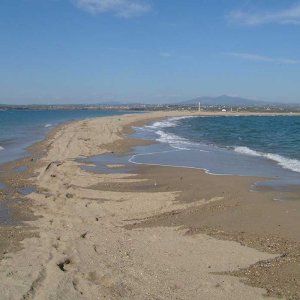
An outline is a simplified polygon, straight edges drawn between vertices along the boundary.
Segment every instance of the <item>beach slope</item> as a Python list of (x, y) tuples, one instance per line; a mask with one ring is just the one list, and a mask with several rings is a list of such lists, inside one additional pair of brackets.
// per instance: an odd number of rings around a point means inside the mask
[[(265, 253), (233, 241), (220, 240), (204, 234), (188, 235), (181, 227), (153, 226), (128, 229), (140, 220), (149, 219), (159, 214), (175, 212), (188, 209), (193, 210), (209, 203), (217, 203), (223, 199), (218, 195), (213, 196), (213, 185), (208, 197), (194, 195), (192, 201), (177, 201), (181, 194), (180, 185), (177, 190), (164, 188), (156, 189), (152, 179), (131, 174), (99, 174), (83, 171), (77, 158), (106, 153), (127, 151), (136, 141), (128, 140), (126, 134), (131, 125), (170, 116), (187, 115), (183, 112), (159, 112), (155, 113), (106, 117), (75, 122), (62, 126), (43, 143), (44, 154), (36, 163), (37, 168), (31, 180), (37, 187), (37, 191), (27, 196), (31, 201), (34, 214), (40, 218), (28, 223), (34, 227), (38, 236), (25, 239), (22, 243), (23, 249), (15, 253), (7, 253), (0, 263), (0, 277), (1, 299), (249, 299), (263, 299), (266, 290), (243, 284), (238, 277), (225, 275), (226, 272), (246, 268), (259, 261), (275, 258), (276, 254)], [(143, 189), (123, 189), (123, 186), (147, 186)]]

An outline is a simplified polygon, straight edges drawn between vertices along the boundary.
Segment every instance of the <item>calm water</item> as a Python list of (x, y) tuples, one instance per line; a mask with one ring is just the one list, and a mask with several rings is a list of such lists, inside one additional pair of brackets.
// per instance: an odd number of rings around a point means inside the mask
[(277, 179), (265, 184), (274, 185), (300, 185), (300, 116), (252, 116), (223, 117), (210, 117), (172, 118), (137, 129), (136, 135), (148, 139), (158, 140), (160, 144), (151, 149), (144, 148), (138, 152), (129, 160), (133, 163), (175, 166), (204, 169), (209, 173), (221, 175), (238, 175), (267, 177)]
[(64, 122), (86, 118), (107, 116), (123, 114), (123, 112), (109, 111), (95, 111), (81, 110), (71, 111), (53, 110), (37, 111), (33, 110), (27, 111), (10, 110), (8, 111), (0, 111), (0, 164), (6, 162), (14, 160), (27, 155), (26, 148), (36, 142), (43, 139), (50, 129)]

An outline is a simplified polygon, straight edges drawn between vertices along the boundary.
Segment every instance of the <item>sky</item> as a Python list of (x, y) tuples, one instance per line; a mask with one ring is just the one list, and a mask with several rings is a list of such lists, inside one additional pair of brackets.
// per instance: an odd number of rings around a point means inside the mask
[(268, 101), (300, 102), (300, 1), (248, 0), (1, 0), (0, 9), (0, 103), (13, 104), (48, 104), (95, 103), (115, 101), (130, 102), (163, 103), (187, 100), (200, 96), (215, 96), (224, 94)]

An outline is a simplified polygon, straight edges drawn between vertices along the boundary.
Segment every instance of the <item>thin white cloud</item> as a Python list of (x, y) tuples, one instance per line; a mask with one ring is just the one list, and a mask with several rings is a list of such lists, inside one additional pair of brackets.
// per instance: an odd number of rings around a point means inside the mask
[(293, 65), (300, 64), (300, 60), (296, 60), (287, 58), (277, 58), (249, 53), (229, 52), (228, 53), (224, 53), (225, 55), (234, 57), (245, 60), (257, 61), (266, 62), (272, 63), (281, 64)]
[(257, 12), (253, 12), (238, 10), (233, 11), (227, 16), (230, 22), (238, 23), (243, 25), (252, 26), (256, 26), (264, 24), (268, 24), (272, 23), (279, 24), (283, 24), (281, 25), (287, 24), (300, 25), (300, 3), (299, 3), (291, 7), (285, 9), (273, 11)]
[(160, 51), (162, 52), (158, 52), (158, 55), (163, 58), (168, 59), (170, 58), (175, 59), (188, 59), (193, 58), (189, 55), (185, 54), (179, 54), (173, 51)]
[(151, 5), (144, 0), (72, 0), (76, 5), (78, 7), (90, 13), (95, 14), (108, 13), (112, 13), (116, 15), (116, 16), (128, 18), (142, 15), (151, 11)]

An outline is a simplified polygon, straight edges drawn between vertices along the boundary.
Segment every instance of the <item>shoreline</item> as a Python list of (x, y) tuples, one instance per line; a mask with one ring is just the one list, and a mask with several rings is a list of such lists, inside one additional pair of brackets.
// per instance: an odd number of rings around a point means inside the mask
[[(239, 299), (242, 293), (246, 299), (258, 299), (266, 292), (273, 296), (281, 294), (287, 297), (284, 284), (277, 290), (273, 290), (273, 283), (264, 283), (260, 285), (249, 276), (249, 281), (255, 288), (242, 284), (234, 275), (247, 277), (241, 270), (247, 270), (260, 261), (271, 259), (278, 260), (284, 254), (279, 246), (263, 247), (263, 239), (260, 246), (245, 242), (247, 233), (243, 235), (244, 245), (241, 245), (241, 236), (223, 238), (230, 229), (219, 211), (227, 207), (223, 200), (229, 198), (230, 202), (227, 216), (229, 221), (237, 201), (246, 195), (245, 184), (251, 182), (252, 178), (237, 179), (233, 176), (227, 178), (225, 187), (217, 177), (197, 170), (175, 170), (165, 167), (139, 167), (136, 174), (94, 174), (80, 170), (80, 164), (75, 159), (109, 152), (124, 153), (141, 141), (125, 139), (131, 127), (138, 123), (167, 117), (169, 115), (186, 115), (186, 112), (168, 113), (163, 112), (140, 115), (125, 115), (78, 121), (63, 125), (38, 146), (37, 153), (44, 149), (42, 156), (38, 158), (38, 172), (34, 166), (34, 176), (31, 180), (37, 187), (37, 191), (26, 197), (31, 199), (34, 212), (42, 217), (27, 223), (38, 229), (39, 237), (26, 238), (22, 243), (23, 249), (15, 253), (5, 253), (0, 265), (0, 278), (3, 285), (15, 290), (6, 291), (4, 299), (16, 296), (40, 299), (59, 298), (60, 293), (66, 292), (66, 299), (97, 299), (98, 295), (103, 297), (137, 299), (145, 298), (150, 299), (160, 297), (169, 298), (177, 295), (183, 299), (196, 299), (200, 296), (223, 299), (227, 296)], [(219, 215), (209, 225), (212, 231), (200, 229), (206, 224), (189, 224), (187, 220), (195, 210), (198, 214), (194, 218), (208, 211), (211, 216)], [(205, 183), (204, 192), (193, 186), (188, 193), (187, 183), (179, 183), (182, 171), (190, 181), (196, 176)], [(224, 234), (213, 232), (216, 225), (225, 228)], [(225, 256), (218, 266), (212, 266), (214, 262), (221, 255)], [(180, 274), (165, 273), (162, 267), (166, 267)], [(153, 176), (165, 182), (161, 184), (153, 184)], [(232, 199), (231, 191), (226, 190), (226, 186), (238, 191)], [(187, 193), (190, 201), (183, 201), (178, 198)], [(21, 264), (24, 269), (16, 271), (11, 269)], [(258, 208), (253, 206), (246, 211), (255, 212)], [(140, 287), (133, 282), (138, 278), (140, 282)], [(245, 215), (243, 209), (239, 211), (241, 217)], [(198, 271), (201, 267), (206, 266), (205, 271)], [(284, 237), (287, 233), (287, 229), (281, 232)], [(238, 228), (239, 224), (232, 224), (233, 228)], [(196, 279), (201, 277), (202, 286)], [(241, 183), (241, 187), (236, 188), (237, 182)], [(28, 264), (24, 263), (24, 256), (28, 260)], [(8, 279), (7, 275), (10, 272), (14, 272)], [(206, 261), (211, 261), (208, 269)], [(162, 284), (160, 280), (165, 280), (167, 284)], [(281, 258), (288, 259), (289, 254)], [(51, 291), (48, 286), (57, 289)], [(273, 230), (270, 224), (268, 231)], [(103, 260), (109, 262), (103, 265)], [(264, 206), (270, 207), (270, 203)]]

